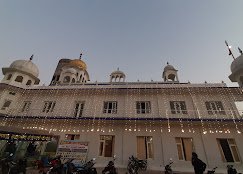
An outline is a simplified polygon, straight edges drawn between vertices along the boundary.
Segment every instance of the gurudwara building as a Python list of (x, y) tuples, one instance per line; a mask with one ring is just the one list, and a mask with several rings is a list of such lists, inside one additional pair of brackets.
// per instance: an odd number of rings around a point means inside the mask
[(196, 152), (201, 160), (205, 161), (209, 169), (217, 166), (220, 173), (226, 173), (228, 164), (233, 164), (238, 171), (243, 171), (243, 119), (242, 114), (237, 107), (237, 103), (243, 101), (243, 56), (242, 54), (232, 62), (231, 69), (232, 73), (229, 77), (231, 81), (238, 82), (239, 87), (227, 87), (225, 83), (210, 83), (204, 82), (200, 84), (186, 83), (179, 82), (178, 71), (168, 63), (163, 69), (161, 81), (141, 82), (126, 82), (126, 74), (118, 69), (110, 74), (107, 82), (91, 82), (86, 64), (81, 58), (73, 59), (61, 59), (58, 64), (49, 86), (39, 85), (38, 68), (33, 62), (32, 58), (24, 60), (16, 60), (8, 67), (3, 67), (2, 71), (4, 76), (0, 84), (0, 143), (1, 155), (7, 152), (13, 152), (16, 157), (27, 156), (34, 159), (34, 156), (62, 154), (62, 158), (74, 158), (82, 161), (96, 158), (96, 168), (103, 168), (112, 157), (116, 154), (116, 165), (120, 171), (125, 170), (130, 156), (135, 156), (141, 159), (148, 159), (148, 171), (161, 171), (170, 160), (174, 161), (172, 167), (174, 171), (189, 172), (194, 171), (191, 162), (191, 153)]

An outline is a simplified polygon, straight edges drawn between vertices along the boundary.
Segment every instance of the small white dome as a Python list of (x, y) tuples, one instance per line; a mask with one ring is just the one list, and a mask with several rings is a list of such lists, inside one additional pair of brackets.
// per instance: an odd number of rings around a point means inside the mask
[(242, 54), (234, 60), (231, 65), (231, 72), (234, 73), (242, 69), (243, 69), (243, 54)]
[(125, 76), (125, 73), (119, 70), (119, 67), (117, 70), (112, 72), (110, 76), (114, 76), (118, 75), (121, 76)]
[(66, 70), (65, 68), (64, 73), (68, 73), (75, 74), (77, 73), (77, 70), (73, 68), (69, 68), (67, 69)]
[(38, 77), (39, 73), (38, 67), (30, 60), (17, 60), (15, 61), (11, 64), (9, 68), (12, 68), (23, 72), (28, 73), (34, 76), (34, 77)]
[(167, 62), (167, 66), (165, 66), (164, 71), (171, 70), (175, 70), (176, 72), (176, 70), (173, 66), (168, 63)]

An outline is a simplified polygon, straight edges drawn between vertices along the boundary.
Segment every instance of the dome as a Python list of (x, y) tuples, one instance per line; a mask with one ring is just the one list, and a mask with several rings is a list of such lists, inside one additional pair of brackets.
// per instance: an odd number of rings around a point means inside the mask
[(26, 73), (33, 75), (34, 77), (38, 77), (39, 73), (38, 67), (30, 60), (17, 60), (13, 62), (8, 69), (18, 70), (23, 72)]
[(174, 67), (167, 62), (167, 66), (165, 66), (164, 71), (171, 70), (177, 71)]
[(234, 60), (231, 65), (231, 72), (234, 73), (235, 73), (240, 70), (243, 69), (243, 54), (242, 54)]
[(78, 72), (73, 68), (69, 68), (63, 71), (66, 73), (76, 74)]
[(73, 59), (75, 60), (71, 60), (69, 63), (69, 65), (73, 66), (78, 67), (85, 70), (87, 69), (87, 67), (85, 63), (85, 62), (80, 59)]
[(119, 68), (117, 70), (111, 73), (111, 76), (117, 76), (115, 75), (125, 76), (124, 72), (120, 71)]

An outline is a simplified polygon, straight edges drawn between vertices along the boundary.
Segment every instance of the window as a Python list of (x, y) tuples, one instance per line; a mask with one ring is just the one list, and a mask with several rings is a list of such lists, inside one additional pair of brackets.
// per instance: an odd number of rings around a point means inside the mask
[(108, 102), (104, 102), (103, 113), (109, 113), (116, 114), (117, 112), (117, 101), (106, 101)]
[(30, 80), (28, 80), (26, 84), (27, 85), (31, 85), (32, 81)]
[(240, 159), (237, 147), (234, 139), (217, 139), (220, 150), (221, 155), (224, 162), (240, 162)]
[(173, 114), (187, 114), (187, 110), (185, 101), (170, 101), (170, 106), (172, 115)]
[(108, 157), (112, 157), (114, 152), (114, 136), (108, 135), (101, 135), (100, 138), (99, 154), (99, 156)]
[(11, 95), (16, 95), (16, 93), (11, 91), (8, 93)]
[(225, 112), (221, 101), (207, 101), (206, 103), (205, 101), (206, 108), (208, 112), (209, 115), (218, 114), (224, 115), (226, 114)]
[(60, 75), (57, 75), (56, 77), (56, 81), (58, 81), (60, 79)]
[(4, 110), (9, 107), (12, 101), (8, 100), (6, 100), (1, 109), (2, 110)]
[[(235, 103), (237, 110), (241, 117), (243, 117), (243, 101), (237, 101), (233, 102)], [(233, 110), (234, 113), (236, 112)], [(235, 113), (234, 116), (235, 115), (236, 115)]]
[(138, 136), (137, 139), (137, 157), (140, 159), (144, 159), (153, 158), (154, 155), (153, 150), (153, 140), (152, 136)]
[(17, 76), (15, 80), (16, 82), (20, 82), (20, 84), (23, 80), (23, 77), (21, 76)]
[(31, 101), (25, 101), (23, 106), (22, 111), (23, 112), (29, 111), (30, 105), (31, 105)]
[(56, 102), (54, 101), (46, 101), (45, 100), (44, 105), (42, 112), (48, 113), (49, 112), (53, 112), (54, 108), (56, 104)]
[(69, 83), (70, 81), (70, 77), (69, 76), (65, 76), (63, 82), (65, 83)]
[(9, 74), (7, 78), (7, 80), (10, 80), (12, 76), (12, 74)]
[(65, 140), (79, 140), (80, 139), (80, 135), (76, 134), (66, 134), (65, 136)]
[(138, 101), (137, 100), (136, 105), (137, 114), (146, 114), (151, 112), (151, 106), (150, 101)]
[(193, 143), (192, 138), (186, 138), (176, 137), (175, 139), (177, 147), (179, 161), (180, 160), (190, 161), (192, 156), (191, 155), (193, 151)]
[(76, 102), (74, 114), (75, 117), (82, 117), (83, 113), (84, 106), (84, 102)]

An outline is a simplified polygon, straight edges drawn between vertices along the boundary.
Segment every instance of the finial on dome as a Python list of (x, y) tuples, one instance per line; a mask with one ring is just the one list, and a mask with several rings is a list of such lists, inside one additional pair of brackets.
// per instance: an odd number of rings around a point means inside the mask
[(225, 39), (225, 43), (228, 49), (229, 53), (229, 55), (231, 55), (234, 60), (235, 58), (231, 50), (231, 45), (230, 47)]
[(81, 51), (79, 59), (81, 60), (83, 54), (82, 53)]
[(30, 58), (30, 61), (33, 60), (33, 55), (34, 57), (33, 53)]
[(167, 65), (169, 65), (169, 62), (167, 62)]
[(119, 71), (119, 67), (118, 66), (117, 71)]
[(238, 47), (239, 52), (242, 56), (243, 53), (242, 50)]

